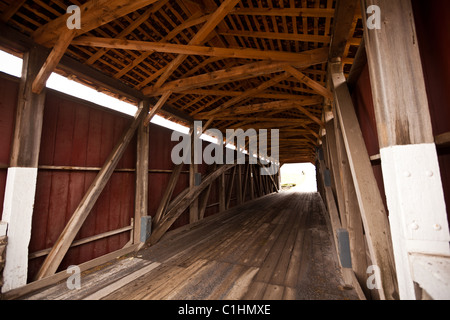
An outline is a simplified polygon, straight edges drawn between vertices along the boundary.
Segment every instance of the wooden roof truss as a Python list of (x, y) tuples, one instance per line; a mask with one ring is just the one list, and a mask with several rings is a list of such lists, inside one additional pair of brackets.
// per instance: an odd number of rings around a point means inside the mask
[[(344, 66), (344, 73), (348, 74), (362, 37), (362, 24), (358, 0), (340, 0), (340, 10), (336, 10), (336, 0), (267, 0), (261, 1), (239, 0), (141, 0), (132, 1), (112, 0), (87, 1), (81, 0), (0, 0), (0, 18), (6, 24), (52, 50), (33, 85), (33, 91), (38, 92), (43, 88), (48, 77), (57, 68), (59, 61), (64, 54), (94, 68), (157, 101), (147, 117), (146, 122), (166, 104), (193, 118), (206, 122), (208, 127), (223, 130), (230, 128), (278, 128), (283, 136), (280, 146), (280, 162), (314, 161), (315, 146), (319, 144), (324, 124), (322, 114), (323, 106), (333, 98), (327, 86), (327, 64), (330, 59), (341, 58)], [(70, 30), (66, 27), (67, 7), (74, 4), (81, 8), (82, 28)]]

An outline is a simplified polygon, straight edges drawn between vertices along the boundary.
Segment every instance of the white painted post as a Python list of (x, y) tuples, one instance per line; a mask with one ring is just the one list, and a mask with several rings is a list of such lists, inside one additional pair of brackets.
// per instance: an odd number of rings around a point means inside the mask
[(410, 256), (411, 253), (422, 253), (436, 255), (450, 255), (449, 244), (450, 238), (447, 220), (446, 208), (435, 144), (413, 144), (411, 145), (385, 147), (380, 150), (383, 172), (383, 176), (388, 207), (391, 213), (389, 217), (390, 222), (400, 295), (402, 299), (416, 299)]
[(2, 292), (6, 292), (12, 289), (20, 287), (27, 283), (28, 251), (28, 247), (31, 236), (31, 227), (37, 177), (37, 168), (9, 168), (7, 178), (2, 219), (8, 224), (7, 232), (8, 240), (6, 252), (4, 272), (3, 272), (4, 284), (2, 288)]
[(32, 93), (32, 84), (41, 67), (47, 59), (46, 52), (37, 48), (33, 48), (28, 52), (24, 54), (22, 73), (19, 89), (14, 136), (12, 144), (10, 163), (8, 168), (2, 219), (8, 223), (7, 233), (8, 241), (6, 249), (5, 264), (3, 273), (4, 283), (2, 293), (19, 287), (27, 284), (28, 255), (28, 247), (31, 236), (31, 228), (37, 179), (39, 157), (43, 120), (45, 96), (45, 89), (39, 94)]

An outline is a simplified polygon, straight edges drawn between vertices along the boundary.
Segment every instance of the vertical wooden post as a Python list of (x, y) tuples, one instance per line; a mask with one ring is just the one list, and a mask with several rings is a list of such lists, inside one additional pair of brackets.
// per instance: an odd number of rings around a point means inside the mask
[[(439, 166), (434, 140), (422, 67), (416, 32), (411, 0), (362, 0), (363, 21), (367, 21), (366, 8), (374, 4), (380, 9), (381, 17), (380, 28), (364, 28), (365, 43), (368, 60), (380, 149), (380, 154), (391, 228), (400, 294), (401, 299), (415, 299), (414, 280), (412, 272), (414, 267), (410, 259), (412, 253), (425, 253), (429, 255), (450, 255), (449, 242), (450, 238)], [(432, 282), (418, 284), (431, 289), (438, 287)]]
[(250, 198), (252, 201), (255, 197), (255, 178), (253, 171), (253, 165), (251, 164), (249, 164), (249, 171), (250, 189)]
[(32, 84), (47, 56), (45, 52), (37, 48), (33, 48), (28, 52), (24, 54), (22, 76), (20, 83), (15, 128), (10, 161), (10, 165), (8, 169), (2, 218), (8, 225), (7, 235), (8, 241), (6, 252), (6, 260), (3, 273), (4, 279), (3, 292), (25, 285), (27, 281), (28, 255), (28, 247), (31, 236), (31, 227), (37, 180), (39, 154), (43, 121), (45, 90), (38, 94), (32, 93)]
[(246, 163), (244, 169), (244, 179), (243, 186), (244, 186), (242, 195), (243, 203), (247, 202), (246, 201), (248, 190), (248, 185), (250, 177), (249, 176), (249, 165), (250, 164)]
[[(137, 149), (136, 172), (135, 214), (134, 217), (134, 243), (140, 243), (141, 221), (141, 217), (148, 215), (148, 180), (149, 174), (148, 170), (149, 166), (149, 126), (146, 126), (142, 121), (137, 130)], [(149, 105), (148, 101), (142, 102), (143, 112), (147, 114), (149, 111)]]
[[(195, 140), (199, 134), (194, 124), (190, 129), (191, 135), (191, 157), (189, 167), (189, 188), (191, 189), (195, 188), (196, 176), (198, 173), (198, 166), (195, 162), (195, 154), (194, 150)], [(197, 197), (190, 205), (189, 208), (190, 223), (193, 223), (199, 220), (199, 202)]]
[(222, 212), (226, 210), (226, 178), (225, 173), (222, 173), (219, 178), (219, 186), (218, 190), (219, 194), (219, 212)]
[(230, 204), (234, 183), (237, 166), (235, 167), (234, 167), (229, 179), (228, 190), (226, 196), (226, 201), (225, 208), (228, 209)]
[(242, 165), (237, 165), (237, 182), (236, 186), (237, 188), (236, 192), (237, 196), (237, 204), (239, 205), (243, 203), (243, 197), (242, 190), (243, 192), (242, 183)]
[(342, 64), (338, 62), (329, 63), (331, 81), (335, 98), (336, 110), (338, 115), (351, 170), (366, 235), (373, 264), (379, 268), (381, 274), (377, 274), (377, 287), (381, 299), (394, 299), (398, 298), (397, 284), (391, 237), (389, 230), (389, 224), (386, 212), (372, 169), (370, 161), (365, 144), (347, 85), (345, 77), (342, 71)]

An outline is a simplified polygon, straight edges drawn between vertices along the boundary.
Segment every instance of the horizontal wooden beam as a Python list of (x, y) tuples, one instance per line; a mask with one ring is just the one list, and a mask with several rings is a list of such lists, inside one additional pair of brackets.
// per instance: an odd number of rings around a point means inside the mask
[(247, 79), (281, 71), (284, 64), (279, 62), (271, 63), (258, 62), (256, 63), (251, 63), (229, 69), (220, 70), (187, 78), (175, 80), (167, 83), (161, 88), (148, 87), (143, 89), (142, 92), (147, 95), (150, 96), (160, 95), (169, 90), (170, 90), (176, 93), (181, 91), (190, 90), (206, 86)]
[(255, 88), (248, 90), (244, 92), (239, 96), (233, 98), (226, 102), (209, 113), (211, 115), (215, 115), (239, 102), (249, 98), (284, 80), (285, 80), (290, 76), (286, 73), (281, 73), (283, 74), (278, 75), (267, 81), (262, 83)]
[[(235, 97), (241, 95), (243, 91), (238, 91), (211, 89), (188, 89), (190, 90), (185, 90), (178, 92), (181, 94), (186, 94), (204, 96), (224, 96)], [(272, 99), (292, 99), (290, 100), (301, 99), (307, 97), (307, 96), (295, 94), (281, 93), (267, 92), (263, 92), (254, 95), (255, 98)]]
[(262, 16), (299, 17), (305, 18), (308, 17), (320, 18), (321, 17), (330, 18), (334, 16), (334, 9), (308, 8), (236, 8), (229, 14), (240, 15), (251, 15)]
[[(188, 45), (200, 45), (205, 42), (210, 33), (211, 33), (224, 18), (235, 6), (240, 0), (224, 0), (216, 10), (211, 15), (209, 19), (203, 25), (199, 30), (189, 42)], [(161, 87), (173, 73), (184, 61), (189, 55), (184, 54), (180, 54), (167, 65), (167, 68), (164, 73), (160, 76), (155, 85), (156, 89), (157, 88)]]
[[(227, 115), (229, 116), (255, 113), (269, 111), (273, 111), (277, 110), (279, 111), (286, 110), (300, 106), (308, 106), (320, 104), (323, 102), (323, 98), (319, 97), (307, 97), (303, 98), (299, 98), (298, 100), (280, 100), (263, 103), (248, 105), (241, 106), (227, 109), (222, 112), (222, 115)], [(199, 113), (195, 118), (201, 119), (201, 117), (206, 115), (209, 113), (205, 112), (203, 113)]]
[(311, 42), (328, 44), (331, 39), (329, 36), (320, 35), (298, 34), (289, 33), (269, 32), (252, 31), (240, 30), (227, 30), (224, 32), (219, 33), (220, 35), (229, 36), (249, 37), (254, 38), (258, 38), (280, 40), (294, 41), (307, 42)]
[(302, 52), (296, 53), (280, 51), (262, 50), (246, 48), (224, 48), (193, 45), (187, 45), (168, 43), (130, 40), (124, 39), (104, 38), (88, 36), (82, 36), (73, 41), (74, 45), (115, 49), (158, 52), (188, 55), (200, 55), (216, 57), (229, 58), (257, 59), (288, 62), (298, 62), (306, 57)]
[[(305, 120), (301, 119), (291, 118), (276, 118), (270, 117), (272, 118), (258, 117), (247, 117), (244, 119), (252, 121), (267, 121), (279, 123), (278, 122), (284, 123), (295, 124), (304, 124)], [(220, 114), (216, 114), (214, 117), (215, 120), (239, 120), (242, 118), (237, 117), (233, 117), (221, 116)]]
[[(137, 18), (129, 24), (129, 25), (116, 35), (113, 37), (118, 39), (125, 37), (131, 33), (146, 21), (150, 19), (151, 15), (162, 8), (169, 0), (164, 0), (162, 1), (158, 1), (157, 5), (152, 6), (143, 13)], [(108, 50), (104, 48), (99, 50), (94, 54), (90, 56), (86, 63), (87, 64), (92, 65), (96, 61), (102, 57)], [(119, 78), (121, 77), (116, 77)]]
[[(175, 92), (179, 92), (193, 89), (205, 86), (257, 77), (265, 74), (269, 74), (282, 71), (286, 63), (284, 62), (257, 62), (255, 63), (251, 63), (229, 69), (220, 70), (209, 73), (169, 82), (159, 88), (149, 87), (142, 90), (145, 95), (151, 96), (160, 95), (169, 90)], [(298, 60), (291, 65), (300, 68), (305, 68), (309, 66), (323, 63), (327, 61), (328, 53), (327, 49), (322, 48), (305, 51), (299, 54)]]
[[(72, 243), (70, 247), (71, 248), (78, 246), (101, 239), (105, 238), (132, 230), (133, 229), (133, 225), (129, 225), (115, 230), (108, 231), (103, 233), (77, 240)], [(28, 258), (30, 259), (34, 259), (43, 256), (47, 255), (51, 250), (51, 248), (47, 248), (47, 249), (40, 250), (29, 254)]]

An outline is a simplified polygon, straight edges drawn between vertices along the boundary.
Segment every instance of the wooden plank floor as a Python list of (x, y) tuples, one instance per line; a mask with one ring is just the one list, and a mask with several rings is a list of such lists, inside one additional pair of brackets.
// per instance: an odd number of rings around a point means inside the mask
[(324, 214), (324, 208), (319, 193), (305, 193), (284, 192), (277, 194), (272, 194), (207, 218), (197, 224), (178, 229), (168, 234), (156, 245), (83, 273), (81, 280), (81, 290), (68, 290), (65, 282), (29, 295), (25, 299), (258, 299), (357, 299), (356, 291), (344, 288), (334, 248)]

